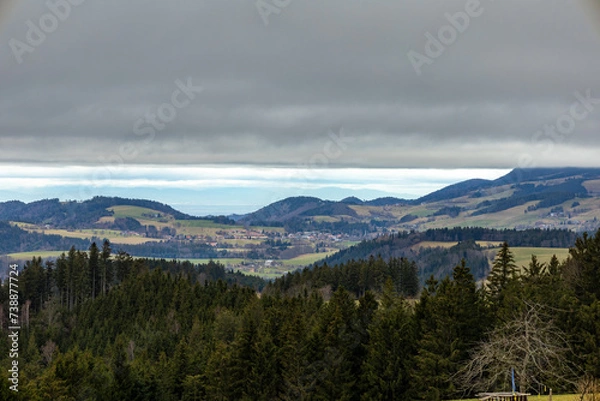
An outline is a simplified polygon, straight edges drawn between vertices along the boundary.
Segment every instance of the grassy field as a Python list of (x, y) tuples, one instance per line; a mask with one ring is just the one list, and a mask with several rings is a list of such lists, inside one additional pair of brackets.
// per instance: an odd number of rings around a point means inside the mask
[[(225, 225), (206, 220), (177, 220), (172, 224), (168, 226), (175, 228), (178, 234), (198, 236), (216, 236), (218, 232), (224, 232), (242, 234), (246, 233), (246, 228), (239, 226)], [(259, 232), (262, 230), (257, 228), (254, 230)]]
[(21, 228), (29, 232), (33, 232), (42, 233), (48, 235), (57, 235), (68, 238), (89, 239), (96, 237), (103, 239), (107, 239), (112, 243), (117, 244), (134, 245), (161, 240), (158, 239), (148, 238), (142, 236), (130, 235), (126, 235), (122, 232), (117, 230), (93, 229), (67, 230), (63, 229), (44, 229), (32, 224), (22, 223), (13, 223)]
[(111, 211), (115, 214), (111, 217), (100, 219), (100, 222), (114, 221), (115, 218), (121, 218), (128, 217), (136, 219), (141, 225), (148, 226), (154, 225), (159, 230), (165, 227), (172, 228), (175, 220), (172, 216), (152, 209), (135, 206), (124, 205), (120, 206), (109, 207), (107, 210)]
[(177, 260), (185, 261), (189, 261), (194, 264), (206, 264), (211, 260), (222, 264), (226, 267), (230, 267), (240, 265), (246, 259), (239, 258), (235, 258), (209, 259), (207, 258), (201, 259), (195, 258), (197, 259), (179, 259)]
[(304, 266), (309, 265), (328, 256), (332, 255), (338, 251), (330, 251), (328, 252), (324, 252), (307, 254), (301, 255), (291, 259), (286, 260), (282, 260), (284, 266)]
[(531, 260), (531, 255), (536, 255), (539, 262), (544, 262), (546, 263), (550, 261), (551, 258), (555, 253), (560, 262), (567, 258), (568, 254), (568, 248), (540, 248), (518, 247), (512, 247), (510, 248), (514, 255), (515, 259), (515, 264), (520, 267), (521, 266), (527, 266)]
[[(236, 227), (229, 225), (216, 223), (212, 221), (208, 220), (176, 220), (177, 227), (186, 228), (207, 228), (228, 229), (236, 228)], [(237, 228), (243, 229), (244, 228), (238, 227)]]
[(30, 252), (12, 253), (7, 255), (10, 259), (15, 260), (30, 260), (34, 257), (40, 257), (44, 259), (47, 258), (59, 257), (63, 253), (68, 253), (68, 249), (64, 251), (36, 251)]
[(587, 180), (589, 181), (585, 181), (582, 185), (590, 192), (600, 193), (600, 180)]
[(455, 242), (435, 241), (423, 241), (421, 242), (416, 244), (412, 246), (413, 249), (426, 248), (434, 248), (438, 247), (445, 248), (449, 248), (453, 246), (457, 245), (458, 242), (454, 241)]
[(242, 247), (246, 245), (252, 244), (253, 245), (258, 245), (264, 242), (263, 240), (255, 239), (225, 239), (218, 242), (221, 243), (230, 244), (235, 246)]
[(340, 217), (328, 216), (313, 216), (312, 219), (317, 222), (327, 222), (331, 223), (338, 222), (342, 219)]
[(260, 268), (257, 272), (249, 271), (243, 271), (241, 272), (248, 275), (257, 276), (267, 280), (273, 280), (279, 278), (284, 274), (291, 270), (287, 270), (279, 268)]
[(491, 247), (499, 247), (501, 246), (503, 242), (501, 241), (476, 241), (476, 243), (482, 247), (486, 248)]
[[(135, 206), (124, 205), (122, 206), (114, 206), (107, 209), (114, 213), (113, 217), (117, 218), (128, 217), (139, 219), (144, 219), (149, 220), (167, 222), (165, 221), (173, 220), (173, 216), (152, 209)], [(156, 215), (160, 215), (160, 217), (153, 217)]]

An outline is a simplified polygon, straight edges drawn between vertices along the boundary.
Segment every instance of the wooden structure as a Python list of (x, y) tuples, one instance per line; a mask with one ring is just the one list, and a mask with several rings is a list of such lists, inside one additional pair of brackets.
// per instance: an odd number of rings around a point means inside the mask
[(513, 393), (514, 392), (500, 392), (496, 393), (482, 393), (477, 395), (480, 401), (528, 401), (528, 396), (531, 394), (517, 392)]

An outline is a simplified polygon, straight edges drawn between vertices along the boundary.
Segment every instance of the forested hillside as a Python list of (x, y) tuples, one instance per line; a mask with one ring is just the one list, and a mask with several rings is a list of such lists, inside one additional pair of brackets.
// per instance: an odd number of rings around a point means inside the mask
[(419, 270), (416, 263), (404, 258), (391, 258), (387, 261), (380, 257), (376, 258), (371, 256), (368, 260), (353, 260), (347, 263), (330, 267), (326, 263), (287, 274), (268, 285), (266, 294), (299, 294), (306, 290), (324, 289), (330, 292), (343, 288), (357, 298), (365, 295), (367, 291), (381, 293), (385, 284), (388, 280), (395, 292), (400, 295), (409, 298), (417, 297), (420, 289), (419, 278)]
[(103, 217), (108, 217), (114, 215), (108, 208), (116, 205), (125, 206), (135, 206), (155, 210), (169, 215), (179, 220), (193, 220), (198, 218), (181, 212), (167, 205), (155, 201), (139, 199), (133, 199), (114, 197), (102, 197), (98, 196), (82, 202), (72, 201), (62, 202), (58, 199), (46, 199), (28, 203), (13, 201), (0, 203), (0, 221), (17, 221), (35, 224), (45, 224), (59, 228), (88, 228), (94, 226)]
[[(583, 236), (575, 241), (566, 262), (539, 263), (534, 257), (525, 271), (517, 270), (510, 248), (506, 242), (496, 256), (487, 287), (479, 287), (470, 271), (469, 259), (461, 262), (442, 280), (430, 279), (415, 300), (406, 298), (414, 295), (414, 268), (408, 259), (370, 259), (333, 267), (321, 266), (313, 271), (307, 270), (273, 284), (259, 296), (257, 283), (246, 283), (216, 265), (196, 266), (174, 262), (134, 259), (123, 253), (109, 255), (107, 244), (84, 251), (73, 250), (53, 264), (34, 258), (19, 275), (18, 298), (21, 330), (18, 341), (19, 393), (13, 392), (7, 374), (12, 362), (9, 351), (14, 345), (8, 336), (9, 282), (1, 287), (2, 322), (0, 399), (39, 400), (59, 399), (130, 400), (280, 400), (322, 399), (373, 400), (436, 400), (471, 395), (478, 391), (504, 389), (509, 384), (508, 365), (514, 365), (517, 385), (533, 393), (551, 387), (555, 393), (575, 390), (600, 374), (600, 231), (594, 236)], [(502, 349), (503, 358), (494, 357), (496, 349)], [(523, 344), (529, 345), (524, 355)]]
[[(95, 241), (100, 242), (104, 239), (92, 236), (88, 239), (79, 239), (52, 234), (46, 234), (35, 232), (29, 232), (8, 223), (0, 221), (0, 254), (6, 254), (22, 252), (69, 249), (73, 245), (86, 249)], [(228, 256), (227, 250), (218, 250), (204, 243), (168, 241), (154, 242), (149, 242), (141, 244), (119, 244), (117, 248), (131, 254), (152, 258), (215, 258)]]
[[(331, 266), (371, 257), (394, 258), (407, 258), (415, 262), (419, 268), (419, 276), (423, 282), (432, 274), (439, 278), (449, 275), (454, 267), (464, 258), (468, 260), (472, 272), (477, 280), (485, 278), (489, 271), (490, 266), (487, 254), (487, 247), (477, 243), (509, 242), (513, 247), (533, 247), (566, 248), (575, 242), (578, 234), (565, 230), (549, 230), (533, 229), (520, 231), (512, 229), (497, 230), (476, 227), (468, 228), (457, 227), (431, 230), (423, 232), (407, 232), (388, 235), (362, 242), (325, 258), (323, 262)], [(456, 246), (448, 247), (435, 246), (439, 242), (457, 242)], [(418, 246), (424, 243), (428, 246)]]
[(67, 249), (73, 245), (82, 248), (86, 248), (90, 245), (90, 241), (62, 237), (58, 235), (50, 235), (39, 233), (30, 233), (18, 227), (5, 222), (0, 221), (0, 254), (5, 254), (17, 252), (23, 252), (40, 250)]

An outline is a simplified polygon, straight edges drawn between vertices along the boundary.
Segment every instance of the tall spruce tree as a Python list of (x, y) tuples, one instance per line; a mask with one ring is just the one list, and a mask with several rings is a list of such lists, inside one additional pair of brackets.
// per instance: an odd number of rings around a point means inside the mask
[(103, 243), (102, 250), (100, 254), (101, 285), (101, 291), (104, 296), (113, 283), (114, 277), (112, 262), (110, 259), (111, 251), (111, 247), (110, 242), (106, 239)]
[(20, 279), (22, 283), (23, 293), (24, 298), (31, 301), (32, 313), (41, 310), (47, 295), (46, 276), (42, 263), (42, 259), (38, 257), (34, 257), (31, 261), (26, 262), (22, 273)]
[(411, 381), (414, 359), (416, 337), (415, 324), (409, 305), (401, 298), (395, 294), (393, 281), (389, 278), (384, 287), (382, 298), (382, 308), (376, 312), (373, 322), (369, 327), (369, 342), (366, 348), (367, 352), (362, 368), (362, 376), (363, 400), (413, 400)]
[(570, 249), (570, 259), (568, 265), (569, 281), (579, 299), (586, 304), (590, 304), (597, 300), (600, 300), (600, 228), (593, 237), (585, 233), (576, 240), (574, 247)]
[(493, 306), (497, 308), (503, 303), (505, 292), (510, 283), (516, 279), (517, 275), (517, 268), (513, 254), (509, 247), (508, 243), (504, 242), (496, 256), (490, 273), (488, 277), (487, 288), (490, 301)]
[(95, 242), (90, 245), (89, 252), (88, 270), (90, 275), (89, 279), (91, 287), (91, 298), (94, 299), (99, 294), (100, 282), (100, 273), (99, 250)]
[(356, 329), (357, 316), (355, 303), (351, 295), (341, 286), (334, 294), (330, 302), (324, 305), (317, 320), (315, 329), (309, 340), (308, 349), (309, 358), (312, 362), (309, 368), (314, 382), (314, 399), (323, 400), (327, 399), (350, 400), (357, 394), (357, 382), (360, 376), (355, 375), (354, 367), (356, 362), (353, 358), (356, 347), (360, 346), (360, 336)]
[(467, 360), (469, 351), (481, 338), (488, 322), (487, 313), (481, 292), (477, 288), (475, 280), (464, 260), (453, 271), (452, 278), (447, 277), (438, 284), (434, 280), (429, 281), (427, 289), (423, 291), (421, 302), (417, 305), (416, 315), (419, 326), (418, 354), (416, 358), (415, 382), (418, 386), (417, 395), (420, 399), (435, 401), (456, 396), (457, 388), (454, 378), (462, 363)]

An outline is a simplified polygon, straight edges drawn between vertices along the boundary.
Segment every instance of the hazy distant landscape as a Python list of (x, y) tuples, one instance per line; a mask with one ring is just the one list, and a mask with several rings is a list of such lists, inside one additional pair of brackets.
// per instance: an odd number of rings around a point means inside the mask
[[(494, 181), (473, 179), (450, 186), (415, 200), (380, 198), (366, 202), (354, 197), (335, 202), (311, 197), (286, 198), (247, 215), (202, 217), (191, 216), (154, 201), (100, 197), (82, 202), (60, 202), (56, 200), (42, 200), (31, 203), (7, 202), (0, 205), (0, 216), (15, 232), (4, 236), (19, 236), (19, 241), (6, 241), (2, 252), (7, 258), (22, 262), (33, 256), (57, 257), (74, 245), (86, 250), (93, 241), (99, 244), (108, 239), (116, 248), (137, 257), (176, 259), (204, 262), (218, 260), (230, 269), (271, 278), (318, 261), (359, 242), (388, 234), (454, 227), (479, 227), (493, 229), (562, 229), (576, 232), (593, 231), (600, 226), (600, 169), (532, 169), (515, 171)], [(447, 248), (458, 242), (434, 242), (425, 239), (416, 247)], [(566, 249), (574, 240), (570, 239), (553, 246), (561, 257), (566, 257)], [(531, 250), (525, 246), (517, 258), (524, 266), (528, 261)], [(483, 247), (493, 249), (504, 240), (499, 233), (494, 242)], [(547, 262), (552, 254), (540, 248), (538, 256)], [(491, 251), (486, 254), (491, 264), (494, 255)]]

